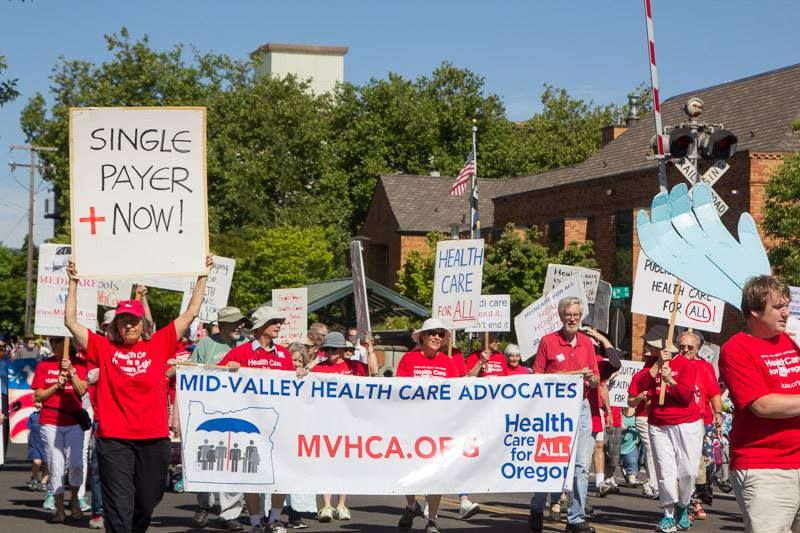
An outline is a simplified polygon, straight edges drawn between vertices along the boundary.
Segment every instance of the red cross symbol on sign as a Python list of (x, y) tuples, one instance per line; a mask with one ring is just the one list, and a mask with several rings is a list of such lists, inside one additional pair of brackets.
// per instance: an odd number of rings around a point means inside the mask
[(103, 222), (107, 219), (104, 217), (95, 217), (95, 207), (93, 206), (89, 208), (90, 217), (83, 217), (79, 218), (79, 222), (89, 222), (91, 225), (91, 235), (96, 235), (96, 222)]

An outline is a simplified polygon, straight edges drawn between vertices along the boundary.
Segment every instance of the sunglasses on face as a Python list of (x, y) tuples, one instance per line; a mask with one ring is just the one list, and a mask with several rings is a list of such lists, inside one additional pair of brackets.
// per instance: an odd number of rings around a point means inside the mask
[(446, 335), (446, 331), (444, 330), (431, 330), (424, 332), (425, 335), (432, 336), (438, 336), (438, 337), (443, 339)]
[(679, 344), (678, 347), (679, 349), (684, 350), (684, 349), (687, 350), (692, 351), (697, 349), (697, 347), (692, 345)]
[(330, 347), (323, 347), (322, 350), (325, 353), (330, 353), (335, 352), (339, 349), (338, 348)]

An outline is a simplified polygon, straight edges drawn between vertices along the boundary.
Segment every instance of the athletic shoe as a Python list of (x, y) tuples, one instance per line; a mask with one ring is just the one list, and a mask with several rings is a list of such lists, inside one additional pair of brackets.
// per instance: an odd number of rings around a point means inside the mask
[(434, 521), (430, 520), (428, 522), (426, 526), (425, 533), (441, 533), (441, 532), (437, 525)]
[(332, 522), (334, 515), (334, 508), (328, 505), (323, 507), (318, 513), (317, 516), (319, 522), (323, 523)]
[(339, 520), (348, 521), (346, 520), (351, 520), (351, 514), (349, 509), (345, 506), (340, 506), (335, 509), (334, 513), (334, 517)]
[(92, 515), (89, 521), (88, 527), (91, 529), (104, 529), (104, 519), (102, 515)]
[(241, 531), (244, 529), (242, 524), (236, 519), (226, 519), (220, 518), (218, 528), (222, 530), (231, 531)]
[(410, 508), (407, 506), (404, 507), (402, 515), (398, 523), (398, 531), (409, 531), (413, 525), (413, 521), (415, 517), (422, 516), (422, 510), (418, 502), (415, 502), (414, 507)]
[(270, 523), (267, 527), (267, 533), (287, 533), (287, 529), (284, 526), (282, 522), (277, 520)]
[(465, 498), (460, 501), (459, 515), (459, 519), (466, 520), (477, 514), (480, 510), (480, 505), (472, 502), (469, 499)]
[(41, 492), (46, 492), (48, 491), (47, 487), (47, 483), (42, 482), (38, 482), (34, 490)]
[(601, 498), (604, 498), (612, 492), (612, 487), (609, 485), (604, 483), (599, 487), (596, 490), (596, 495)]
[(55, 506), (54, 493), (48, 492), (41, 508), (44, 510), (55, 511)]
[(27, 489), (31, 491), (35, 491), (37, 490), (38, 482), (34, 479), (30, 479), (25, 485)]
[(543, 533), (543, 512), (531, 510), (530, 513), (528, 523), (530, 530), (534, 533)]
[(565, 529), (565, 533), (595, 533), (595, 528), (589, 525), (586, 521), (576, 523), (572, 524), (567, 524)]
[(208, 522), (208, 509), (198, 508), (195, 512), (192, 518), (192, 523), (194, 527), (202, 528), (206, 526)]
[(550, 521), (560, 521), (561, 517), (561, 504), (558, 502), (555, 503), (550, 506)]
[(666, 517), (666, 516), (661, 519), (656, 529), (656, 532), (665, 533), (677, 533), (677, 528), (674, 519), (671, 517)]
[(627, 476), (627, 480), (628, 486), (633, 487), (637, 487), (639, 484), (637, 476), (633, 474)]
[(84, 496), (78, 499), (78, 501), (79, 505), (82, 512), (87, 512), (91, 511), (91, 505)]
[(688, 530), (691, 526), (691, 522), (689, 516), (688, 508), (679, 505), (675, 505), (675, 520), (678, 530)]

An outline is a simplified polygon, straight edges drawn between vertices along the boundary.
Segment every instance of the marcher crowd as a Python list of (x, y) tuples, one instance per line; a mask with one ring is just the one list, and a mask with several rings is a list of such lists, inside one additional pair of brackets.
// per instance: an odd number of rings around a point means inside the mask
[[(529, 530), (542, 533), (546, 519), (557, 520), (566, 509), (566, 532), (593, 532), (587, 498), (591, 481), (599, 498), (619, 492), (619, 486), (640, 487), (643, 497), (659, 501), (664, 516), (654, 529), (666, 533), (690, 529), (694, 521), (706, 519), (705, 507), (713, 503), (715, 487), (726, 493), (734, 489), (747, 532), (800, 531), (800, 349), (788, 331), (790, 288), (776, 277), (762, 276), (750, 279), (743, 290), (742, 309), (747, 326), (722, 346), (717, 367), (699, 356), (705, 340), (698, 331), (684, 330), (673, 336), (665, 325), (655, 325), (644, 334), (645, 367), (631, 378), (626, 408), (610, 405), (608, 383), (620, 369), (625, 355), (599, 331), (581, 326), (582, 308), (578, 298), (565, 298), (557, 305), (562, 328), (541, 338), (536, 355), (523, 363), (520, 347), (508, 343), (502, 352), (500, 336), (487, 333), (480, 349), (465, 355), (451, 343), (451, 333), (439, 319), (429, 318), (411, 336), (415, 346), (401, 357), (393, 373), (400, 378), (500, 378), (513, 375), (572, 374), (582, 376), (583, 390), (574, 446), (574, 477), (562, 493), (535, 493), (530, 499)], [(243, 367), (295, 373), (299, 377), (314, 372), (376, 377), (380, 370), (373, 339), (351, 328), (342, 333), (315, 322), (309, 326), (307, 342), (281, 346), (275, 342), (287, 317), (265, 305), (246, 316), (236, 307), (221, 308), (215, 323), (200, 328), (200, 337), (190, 341), (190, 325), (200, 310), (207, 274), (199, 277), (186, 310), (163, 328), (155, 328), (149, 311), (146, 287), (138, 286), (136, 299), (120, 301), (93, 331), (76, 321), (78, 272), (71, 262), (64, 320), (73, 338), (53, 337), (42, 347), (31, 338), (3, 345), (4, 358), (39, 357), (32, 384), (37, 411), (28, 420), (31, 478), (27, 488), (46, 492), (43, 508), (54, 511), (48, 520), (58, 524), (90, 513), (89, 527), (114, 532), (145, 532), (167, 486), (181, 491), (180, 460), (171, 441), (181, 437), (175, 378), (178, 363), (222, 366), (234, 372)], [(214, 503), (219, 503), (219, 526), (230, 531), (242, 530), (241, 516), (247, 513), (252, 533), (304, 528), (311, 512), (321, 522), (352, 520), (346, 495), (323, 494), (319, 510), (316, 495), (198, 493), (192, 526), (207, 526)], [(409, 531), (418, 517), (425, 520), (425, 533), (437, 533), (441, 494), (406, 495), (397, 530)], [(461, 493), (459, 517), (466, 520), (480, 512), (480, 506)], [(213, 443), (199, 452), (198, 461), (212, 468), (217, 454)], [(236, 449), (244, 467), (257, 460)], [(91, 504), (84, 496), (87, 483), (91, 488)]]

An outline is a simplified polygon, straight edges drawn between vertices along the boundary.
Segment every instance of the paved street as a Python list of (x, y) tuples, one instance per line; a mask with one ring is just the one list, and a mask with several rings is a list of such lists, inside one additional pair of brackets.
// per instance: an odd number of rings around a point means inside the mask
[[(87, 528), (88, 518), (78, 522), (57, 526), (44, 523), (49, 513), (40, 509), (44, 494), (31, 492), (23, 487), (29, 476), (29, 465), (24, 459), (26, 447), (22, 445), (11, 445), (6, 464), (0, 467), (0, 531), (4, 533), (29, 533), (43, 531), (55, 533), (70, 532)], [(477, 495), (472, 498), (482, 504), (482, 512), (467, 522), (457, 520), (457, 499), (454, 495), (445, 498), (439, 522), (440, 528), (449, 533), (496, 531), (515, 533), (527, 532), (527, 494), (503, 494), (499, 495)], [(592, 522), (599, 533), (652, 531), (660, 518), (656, 501), (642, 499), (639, 490), (623, 488), (621, 494), (602, 499), (590, 496), (590, 503), (596, 510)], [(395, 531), (403, 498), (395, 496), (353, 496), (348, 500), (353, 516), (353, 521), (319, 524), (312, 517), (306, 520), (310, 532), (354, 532), (391, 533)], [(195, 499), (193, 495), (168, 493), (155, 513), (151, 532), (216, 531), (211, 525), (203, 530), (191, 529), (191, 520)], [(713, 507), (707, 508), (708, 520), (695, 522), (692, 532), (730, 532), (743, 531), (741, 518), (732, 494), (723, 495), (718, 492)], [(547, 522), (545, 530), (550, 532), (563, 531), (564, 523)], [(414, 531), (423, 531), (425, 521), (417, 519)]]

